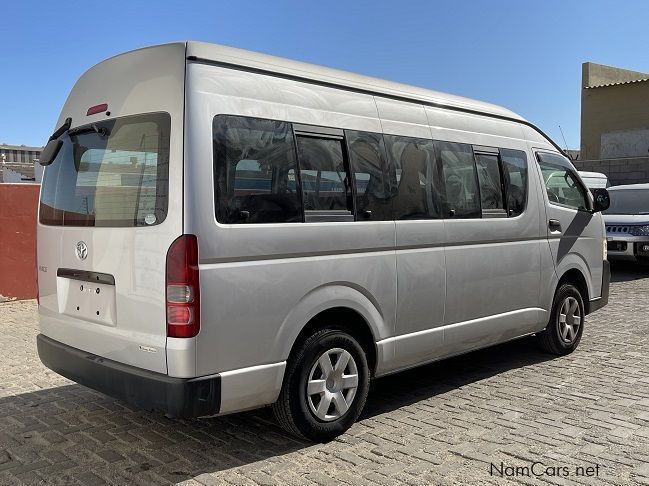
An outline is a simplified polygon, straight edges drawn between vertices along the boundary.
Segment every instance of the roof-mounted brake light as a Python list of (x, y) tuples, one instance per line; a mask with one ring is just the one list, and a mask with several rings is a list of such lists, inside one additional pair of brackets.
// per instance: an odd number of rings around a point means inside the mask
[(102, 104), (97, 105), (90, 107), (87, 111), (87, 116), (93, 115), (98, 113), (102, 113), (108, 111), (108, 104), (104, 103)]

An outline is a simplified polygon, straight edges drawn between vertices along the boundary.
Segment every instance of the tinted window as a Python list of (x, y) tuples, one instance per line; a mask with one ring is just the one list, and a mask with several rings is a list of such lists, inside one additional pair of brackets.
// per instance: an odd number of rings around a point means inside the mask
[(94, 123), (99, 132), (89, 126), (76, 128), (60, 137), (63, 145), (55, 160), (45, 171), (40, 204), (40, 222), (47, 225), (124, 227), (153, 225), (162, 222), (167, 215), (170, 117), (166, 112), (125, 117)]
[(473, 153), (471, 146), (463, 144), (444, 142), (434, 142), (437, 148), (438, 156), (442, 166), (442, 180), (445, 192), (444, 197), (444, 211), (447, 216), (453, 214), (455, 218), (477, 218), (481, 217), (479, 193), (477, 186), (477, 179)]
[(587, 209), (588, 207), (586, 192), (571, 169), (567, 167), (562, 157), (549, 154), (539, 154), (539, 163), (542, 173), (549, 201), (558, 204), (577, 209)]
[(286, 122), (222, 115), (214, 117), (213, 128), (216, 212), (217, 220), (223, 223), (265, 223), (298, 222), (302, 221), (302, 213), (300, 200), (296, 185), (296, 156), (291, 124)]
[(326, 139), (301, 136), (297, 137), (301, 183), (305, 210), (352, 210), (351, 199), (351, 189), (344, 162), (342, 140), (334, 139)]
[(382, 134), (363, 132), (347, 131), (345, 132), (349, 147), (352, 170), (354, 174), (356, 189), (356, 207), (358, 219), (366, 219), (369, 215), (366, 211), (370, 211), (372, 220), (392, 220), (390, 200), (383, 175), (385, 151)]
[(394, 219), (420, 219), (441, 218), (441, 213), (439, 200), (438, 179), (436, 171), (434, 146), (432, 140), (419, 139), (407, 137), (386, 135), (384, 136), (388, 157), (388, 183), (392, 201), (393, 215)]
[(480, 193), (481, 205), (483, 212), (483, 217), (485, 211), (492, 212), (499, 210), (504, 213), (504, 205), (503, 184), (501, 178), (499, 159), (498, 155), (494, 154), (476, 154), (476, 164), (478, 176)]
[(528, 185), (527, 161), (525, 153), (521, 151), (505, 149), (501, 149), (500, 153), (505, 182), (507, 198), (507, 206), (510, 216), (516, 216), (520, 214), (524, 211), (527, 197)]

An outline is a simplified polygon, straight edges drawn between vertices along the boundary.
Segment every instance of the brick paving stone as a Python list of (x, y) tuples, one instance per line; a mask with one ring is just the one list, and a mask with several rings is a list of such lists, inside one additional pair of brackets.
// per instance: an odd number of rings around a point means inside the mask
[[(158, 413), (144, 412), (66, 380), (42, 366), (36, 354), (37, 312), (35, 301), (12, 301), (0, 305), (0, 485), (75, 484), (298, 485), (306, 484), (447, 485), (464, 484), (649, 485), (649, 298), (649, 270), (615, 267), (609, 306), (588, 317), (581, 345), (571, 356), (556, 358), (538, 352), (532, 338), (512, 342), (375, 381), (362, 418), (346, 435), (327, 444), (312, 445), (283, 433), (267, 409), (217, 418), (194, 420), (171, 420)], [(570, 476), (492, 474), (494, 466), (527, 468), (537, 461), (545, 467), (568, 468)], [(599, 477), (576, 476), (576, 467), (600, 466)]]

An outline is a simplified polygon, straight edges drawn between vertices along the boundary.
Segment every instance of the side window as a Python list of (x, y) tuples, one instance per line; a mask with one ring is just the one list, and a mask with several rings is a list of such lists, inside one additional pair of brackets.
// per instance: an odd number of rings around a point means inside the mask
[(349, 150), (350, 161), (355, 182), (357, 220), (392, 220), (390, 198), (383, 175), (385, 164), (385, 149), (382, 134), (352, 131), (345, 131)]
[(538, 156), (539, 165), (541, 169), (549, 201), (553, 203), (576, 209), (588, 209), (588, 201), (585, 190), (571, 169), (567, 167), (562, 157), (551, 154), (539, 153)]
[(214, 160), (216, 217), (220, 223), (267, 223), (302, 222), (302, 215), (300, 196), (296, 188), (296, 161), (294, 140), (291, 124), (285, 122), (225, 115), (217, 115), (213, 121), (213, 154)]
[(300, 177), (305, 211), (334, 211), (338, 210), (349, 211), (350, 216), (353, 209), (351, 195), (351, 186), (345, 166), (342, 139), (322, 138), (307, 136), (297, 136)]
[(397, 220), (410, 219), (432, 219), (441, 218), (441, 212), (439, 200), (438, 179), (436, 170), (434, 146), (432, 140), (420, 139), (400, 136), (384, 135), (388, 159), (388, 168), (387, 172), (389, 189), (392, 199), (393, 218)]
[(506, 216), (504, 196), (504, 185), (502, 179), (498, 154), (494, 153), (476, 153), (475, 157), (478, 176), (482, 213), (483, 217)]
[(501, 149), (500, 152), (505, 182), (507, 198), (507, 208), (510, 216), (514, 217), (519, 215), (524, 211), (527, 199), (528, 183), (527, 160), (525, 153), (517, 150)]
[(436, 141), (438, 159), (441, 163), (442, 181), (444, 189), (443, 207), (444, 217), (467, 218), (481, 218), (480, 198), (477, 183), (476, 167), (471, 145)]

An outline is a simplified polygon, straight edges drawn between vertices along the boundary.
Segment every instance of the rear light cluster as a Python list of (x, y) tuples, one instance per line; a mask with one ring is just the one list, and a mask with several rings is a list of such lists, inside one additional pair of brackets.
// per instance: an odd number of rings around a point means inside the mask
[(200, 329), (200, 295), (198, 257), (198, 243), (195, 235), (182, 235), (173, 242), (168, 251), (166, 263), (166, 299), (167, 337), (186, 338), (196, 336)]

